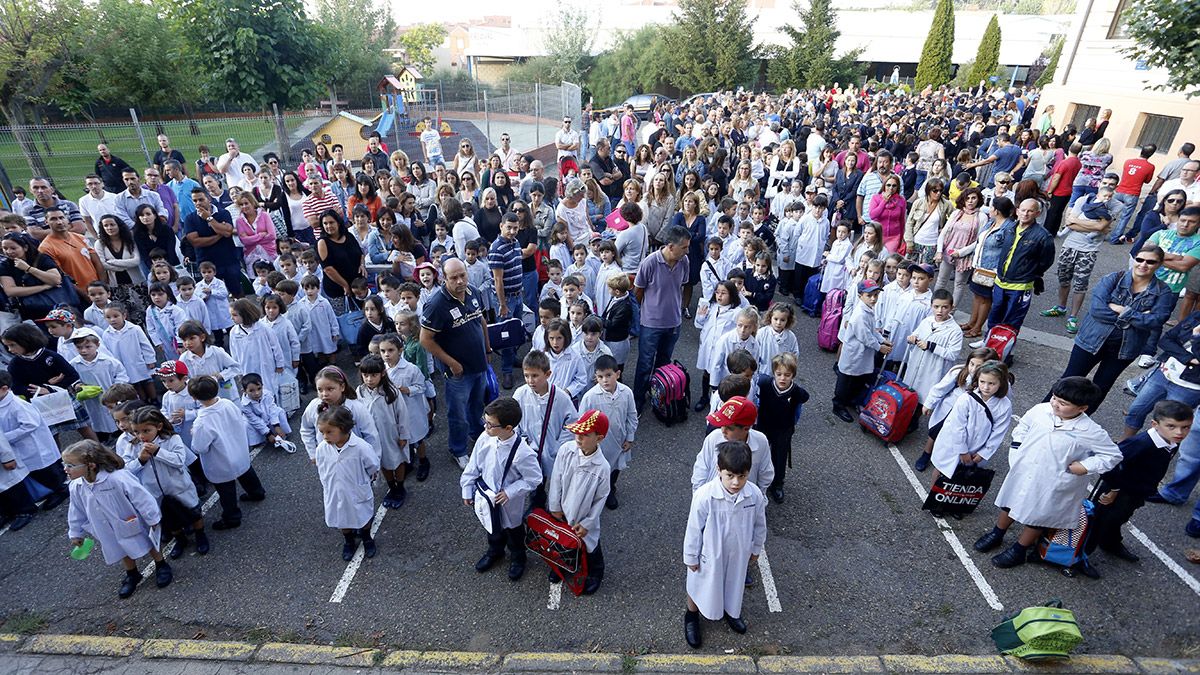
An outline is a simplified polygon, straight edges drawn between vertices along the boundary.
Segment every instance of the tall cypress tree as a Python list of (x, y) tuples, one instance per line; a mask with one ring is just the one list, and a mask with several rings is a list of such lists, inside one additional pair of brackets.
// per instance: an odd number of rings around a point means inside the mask
[(699, 92), (732, 88), (752, 84), (757, 51), (754, 45), (753, 26), (755, 19), (746, 12), (746, 0), (681, 0), (673, 16), (674, 26), (665, 35), (666, 42), (675, 58), (675, 72), (668, 74), (669, 83), (684, 91)]
[(997, 72), (999, 64), (999, 54), (1002, 36), (997, 16), (994, 14), (986, 28), (979, 46), (969, 80), (970, 86), (976, 86), (980, 80), (986, 80)]
[(954, 38), (954, 20), (952, 0), (939, 0), (935, 12), (930, 30), (925, 41), (914, 84), (917, 91), (921, 90), (930, 85), (937, 87), (950, 81), (952, 73), (952, 50)]

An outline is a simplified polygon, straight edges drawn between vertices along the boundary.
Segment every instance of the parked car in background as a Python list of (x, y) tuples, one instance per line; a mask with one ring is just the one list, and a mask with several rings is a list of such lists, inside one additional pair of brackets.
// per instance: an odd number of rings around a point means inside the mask
[(636, 94), (627, 98), (620, 104), (603, 109), (602, 113), (607, 114), (614, 111), (619, 113), (624, 110), (626, 105), (632, 105), (636, 116), (643, 121), (648, 119), (652, 110), (661, 103), (674, 103), (676, 100), (661, 94), (651, 93), (645, 93), (643, 94)]

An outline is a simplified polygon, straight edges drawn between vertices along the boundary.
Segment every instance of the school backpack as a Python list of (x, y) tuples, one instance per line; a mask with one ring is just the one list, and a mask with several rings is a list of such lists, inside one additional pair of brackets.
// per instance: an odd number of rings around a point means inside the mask
[(1064, 609), (1061, 600), (1051, 600), (1042, 606), (1026, 608), (1002, 622), (992, 630), (991, 637), (1001, 654), (1014, 656), (1029, 661), (1043, 661), (1069, 659), (1071, 651), (1082, 642), (1083, 637), (1072, 611)]
[(499, 397), (500, 389), (496, 375), (492, 366), (488, 364), (484, 373), (485, 395), (485, 404), (489, 403)]
[(874, 435), (886, 443), (897, 443), (913, 428), (919, 401), (916, 391), (898, 379), (882, 382), (875, 386), (868, 395), (866, 404), (860, 410), (859, 423), (865, 431)]
[(690, 402), (690, 377), (686, 368), (679, 361), (675, 360), (654, 370), (651, 376), (649, 390), (651, 407), (656, 417), (667, 426), (686, 421)]
[(999, 324), (989, 328), (984, 346), (994, 349), (999, 356), (1000, 360), (1009, 365), (1012, 365), (1012, 353), (1018, 334), (1018, 329), (1006, 324)]
[(802, 311), (812, 317), (819, 317), (821, 314), (821, 298), (820, 287), (822, 279), (822, 273), (818, 273), (809, 278), (805, 285), (803, 292), (801, 306)]
[(844, 289), (837, 288), (830, 290), (827, 294), (824, 302), (817, 336), (818, 348), (829, 351), (836, 351), (840, 343), (838, 335), (843, 315), (846, 293)]
[(1036, 554), (1044, 562), (1059, 566), (1064, 576), (1073, 577), (1075, 569), (1082, 569), (1089, 564), (1085, 549), (1094, 511), (1094, 505), (1092, 499), (1083, 499), (1077, 515), (1077, 523), (1075, 527), (1063, 529), (1044, 529), (1037, 544)]

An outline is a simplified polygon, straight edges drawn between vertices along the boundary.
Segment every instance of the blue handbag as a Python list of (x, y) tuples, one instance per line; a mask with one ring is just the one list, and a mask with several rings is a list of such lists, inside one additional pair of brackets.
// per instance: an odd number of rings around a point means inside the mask
[(345, 344), (350, 345), (356, 345), (361, 327), (366, 321), (364, 313), (352, 297), (346, 296), (346, 302), (348, 311), (337, 317), (340, 337)]
[(485, 378), (485, 405), (498, 398), (500, 393), (500, 387), (494, 370), (489, 363), (484, 374)]

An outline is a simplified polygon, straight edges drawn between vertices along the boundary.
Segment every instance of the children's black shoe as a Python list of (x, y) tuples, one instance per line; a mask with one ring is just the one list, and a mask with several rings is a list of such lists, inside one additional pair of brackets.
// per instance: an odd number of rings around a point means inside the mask
[(699, 648), (702, 644), (701, 629), (698, 612), (686, 611), (684, 618), (684, 626), (685, 638), (689, 646), (693, 648)]
[(839, 406), (835, 406), (832, 411), (835, 416), (847, 423), (852, 423), (855, 419), (846, 408)]
[(124, 577), (118, 592), (119, 598), (124, 599), (129, 598), (135, 591), (142, 578), (140, 573), (136, 570), (127, 570)]
[(403, 483), (399, 483), (393, 497), (393, 508), (397, 509), (403, 506), (406, 501), (407, 493), (406, 489)]
[(155, 574), (155, 583), (158, 588), (163, 588), (169, 585), (173, 579), (173, 570), (167, 562), (165, 560), (154, 563), (156, 567)]
[(596, 577), (588, 576), (585, 581), (584, 587), (582, 591), (583, 595), (591, 595), (596, 593), (601, 585), (602, 579)]
[(694, 412), (699, 413), (705, 411), (709, 406), (709, 401), (708, 397), (703, 397), (697, 401), (693, 408)]
[(1097, 580), (1101, 578), (1101, 574), (1088, 560), (1084, 559), (1075, 567), (1079, 572), (1091, 579)]
[(726, 614), (725, 617), (725, 621), (730, 628), (730, 629), (739, 634), (743, 634), (747, 632), (747, 625), (744, 619), (737, 617), (736, 618)]
[(974, 544), (974, 549), (979, 552), (986, 552), (997, 548), (1002, 542), (1004, 538), (1005, 532), (994, 528), (987, 533), (979, 538)]
[(552, 568), (548, 573), (548, 580), (553, 584), (557, 584), (561, 583), (562, 579)]
[(198, 555), (204, 555), (208, 553), (210, 549), (210, 544), (205, 531), (202, 529), (198, 530), (194, 530), (195, 542), (195, 550)]
[(488, 551), (478, 560), (475, 566), (476, 572), (483, 573), (490, 569), (503, 558), (503, 553), (495, 553)]
[(1025, 564), (1026, 560), (1027, 547), (1015, 543), (1003, 552), (991, 558), (993, 566), (1003, 569), (1010, 568)]
[(605, 503), (605, 507), (610, 510), (616, 510), (619, 506), (619, 502), (615, 492), (610, 492), (606, 499)]
[(218, 531), (232, 529), (240, 527), (241, 520), (233, 521), (221, 519), (214, 522), (212, 526), (213, 529)]
[(419, 482), (423, 482), (429, 477), (430, 471), (430, 463), (428, 459), (423, 457), (418, 460), (416, 472), (416, 480)]
[(773, 487), (768, 490), (768, 497), (777, 504), (782, 504), (785, 500), (785, 495), (782, 487)]
[(364, 537), (362, 541), (364, 552), (366, 558), (372, 558), (377, 554), (378, 550), (377, 544), (373, 538), (366, 538)]
[(179, 534), (174, 539), (174, 546), (168, 556), (172, 559), (178, 559), (182, 556), (188, 545), (188, 541), (185, 535)]
[(347, 537), (343, 545), (342, 556), (344, 561), (351, 561), (357, 549), (357, 545), (355, 537), (351, 536)]
[(919, 472), (925, 472), (929, 466), (931, 459), (931, 453), (923, 452), (914, 463), (914, 469)]
[(59, 492), (55, 492), (45, 499), (41, 506), (42, 511), (49, 511), (55, 508), (64, 502), (69, 496), (69, 492), (65, 491), (61, 491)]
[(508, 577), (511, 581), (516, 582), (523, 576), (526, 565), (524, 560), (519, 560), (515, 559), (511, 561), (508, 573)]

